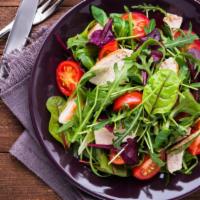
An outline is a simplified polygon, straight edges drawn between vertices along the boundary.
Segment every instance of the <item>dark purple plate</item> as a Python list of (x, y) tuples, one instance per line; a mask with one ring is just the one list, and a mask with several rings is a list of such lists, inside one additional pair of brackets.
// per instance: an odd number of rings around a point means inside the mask
[(43, 46), (40, 51), (32, 74), (32, 78), (30, 90), (30, 107), (33, 124), (38, 138), (45, 149), (47, 153), (47, 155), (55, 164), (70, 182), (82, 190), (92, 195), (101, 199), (123, 200), (140, 199), (178, 199), (183, 197), (198, 189), (200, 185), (200, 165), (194, 170), (193, 174), (188, 176), (184, 175), (172, 175), (170, 184), (166, 186), (162, 173), (152, 180), (145, 182), (141, 182), (131, 177), (127, 178), (109, 177), (111, 178), (100, 178), (93, 174), (89, 168), (81, 164), (68, 152), (64, 151), (63, 147), (54, 140), (50, 135), (48, 131), (49, 114), (45, 105), (47, 99), (51, 96), (59, 94), (56, 84), (55, 77), (55, 71), (56, 67), (60, 61), (66, 58), (64, 51), (58, 43), (55, 36), (58, 35), (64, 40), (68, 37), (81, 32), (83, 28), (92, 20), (89, 10), (90, 5), (93, 4), (99, 6), (108, 12), (123, 12), (123, 6), (126, 5), (130, 6), (144, 2), (159, 5), (168, 11), (179, 14), (184, 17), (186, 23), (191, 20), (192, 21), (195, 32), (200, 33), (200, 6), (192, 0), (164, 0), (160, 1), (154, 0), (148, 0), (144, 1), (138, 0), (86, 0), (81, 3), (65, 14), (65, 15), (53, 28), (46, 39)]

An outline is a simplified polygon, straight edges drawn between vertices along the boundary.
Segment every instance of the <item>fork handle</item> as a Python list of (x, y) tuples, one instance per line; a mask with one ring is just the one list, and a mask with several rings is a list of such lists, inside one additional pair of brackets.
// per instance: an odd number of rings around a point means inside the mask
[(8, 33), (9, 33), (12, 28), (14, 21), (11, 22), (6, 26), (2, 29), (0, 31), (0, 38), (1, 38)]

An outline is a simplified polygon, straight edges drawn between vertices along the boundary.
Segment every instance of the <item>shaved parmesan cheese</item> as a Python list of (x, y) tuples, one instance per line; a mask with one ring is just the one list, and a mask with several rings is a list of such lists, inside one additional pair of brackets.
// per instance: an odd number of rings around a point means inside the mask
[(170, 173), (172, 173), (176, 171), (181, 170), (182, 168), (183, 159), (184, 151), (182, 151), (178, 153), (172, 152), (168, 154), (167, 155), (167, 167)]
[(173, 14), (169, 13), (168, 12), (166, 17), (164, 17), (163, 21), (168, 24), (170, 28), (175, 29), (179, 29), (181, 26), (183, 21), (183, 17)]
[(94, 131), (95, 141), (96, 144), (108, 145), (112, 145), (113, 144), (114, 134), (108, 130), (108, 129), (104, 127), (105, 128), (102, 128), (98, 130)]
[(76, 111), (77, 107), (76, 102), (75, 104), (75, 99), (70, 99), (72, 100), (69, 100), (65, 108), (61, 113), (59, 117), (59, 123), (64, 124), (66, 123), (72, 118)]
[(117, 64), (119, 70), (123, 69), (124, 63), (123, 59), (127, 57), (131, 56), (131, 55), (133, 51), (128, 49), (119, 49), (111, 53), (97, 62), (95, 66), (92, 68), (96, 75), (96, 76), (91, 79), (90, 82), (96, 85), (103, 85), (107, 83), (109, 80), (109, 82), (113, 82), (115, 79), (114, 65)]
[(169, 69), (173, 71), (178, 74), (179, 69), (179, 65), (178, 64), (174, 58), (171, 57), (167, 59), (161, 64), (160, 68), (165, 69)]
[(88, 34), (88, 38), (91, 38), (91, 36), (95, 31), (99, 30), (103, 30), (103, 27), (98, 23), (97, 22), (91, 30), (90, 30)]

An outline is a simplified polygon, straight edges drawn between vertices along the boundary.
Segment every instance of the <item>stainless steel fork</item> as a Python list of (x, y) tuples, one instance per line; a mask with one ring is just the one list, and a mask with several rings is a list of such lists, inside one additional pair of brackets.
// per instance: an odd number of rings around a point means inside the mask
[[(42, 22), (52, 15), (59, 7), (64, 0), (58, 0), (54, 2), (54, 0), (40, 0), (40, 3), (37, 10), (33, 24), (34, 25), (36, 25)], [(0, 31), (0, 38), (1, 38), (5, 35), (10, 32), (14, 23), (14, 21), (12, 21), (5, 27), (1, 30)]]

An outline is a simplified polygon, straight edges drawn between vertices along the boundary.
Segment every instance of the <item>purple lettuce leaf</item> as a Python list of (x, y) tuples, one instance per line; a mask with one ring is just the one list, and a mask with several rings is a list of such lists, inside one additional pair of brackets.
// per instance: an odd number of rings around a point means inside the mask
[(109, 42), (115, 39), (114, 36), (113, 32), (112, 31), (112, 20), (110, 19), (105, 26), (103, 30), (98, 30), (94, 32), (91, 36), (90, 41), (89, 39), (89, 43), (93, 44), (101, 48), (103, 46)]
[(140, 39), (142, 43), (143, 42), (144, 42), (151, 38), (155, 40), (160, 41), (161, 39), (161, 35), (158, 29), (156, 27), (153, 31)]
[(113, 149), (113, 145), (109, 145), (97, 144), (92, 143), (87, 145), (90, 147), (92, 147), (100, 149), (110, 150)]
[(163, 55), (160, 51), (156, 50), (152, 50), (151, 52), (151, 56), (152, 56), (154, 62), (158, 62), (162, 59)]
[(142, 73), (142, 79), (143, 85), (146, 85), (147, 84), (148, 76), (147, 72), (143, 70), (142, 69), (141, 75)]
[(123, 160), (124, 160), (126, 164), (131, 165), (133, 165), (137, 163), (139, 159), (138, 158), (138, 148), (136, 139), (133, 139), (129, 138), (128, 140), (127, 138), (127, 143), (123, 145), (125, 149), (122, 153), (121, 156)]

